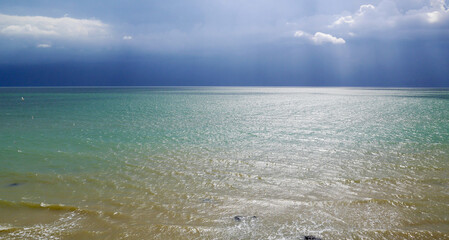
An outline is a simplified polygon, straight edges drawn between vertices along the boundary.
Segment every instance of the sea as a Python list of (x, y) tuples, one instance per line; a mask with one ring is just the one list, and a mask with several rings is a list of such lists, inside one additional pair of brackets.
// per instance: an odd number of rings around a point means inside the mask
[(0, 88), (0, 239), (449, 239), (449, 89), (318, 88), (220, 87), (122, 87), (118, 88)]

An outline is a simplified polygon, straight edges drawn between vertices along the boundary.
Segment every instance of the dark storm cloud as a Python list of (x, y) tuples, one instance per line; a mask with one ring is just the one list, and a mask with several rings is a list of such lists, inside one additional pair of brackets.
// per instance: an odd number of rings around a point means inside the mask
[(46, 0), (28, 1), (0, 1), (0, 85), (321, 85), (384, 86), (447, 86), (449, 50), (448, 46), (449, 12), (444, 0), (373, 0), (341, 1), (328, 0), (306, 1), (283, 0), (277, 1), (192, 0), (142, 1), (54, 1)]

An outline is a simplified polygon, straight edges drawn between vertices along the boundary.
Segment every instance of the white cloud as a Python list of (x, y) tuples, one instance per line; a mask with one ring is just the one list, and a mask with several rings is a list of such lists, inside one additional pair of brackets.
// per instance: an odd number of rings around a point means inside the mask
[(367, 5), (361, 5), (360, 9), (359, 10), (358, 15), (362, 15), (369, 11), (371, 11), (375, 10), (375, 6), (374, 6), (370, 4), (365, 4)]
[(334, 22), (330, 25), (330, 27), (334, 27), (339, 25), (346, 24), (350, 25), (354, 24), (355, 20), (367, 14), (367, 13), (375, 11), (375, 6), (371, 5), (372, 4), (368, 4), (366, 5), (361, 5), (357, 13), (352, 16), (351, 15), (347, 16), (343, 16), (339, 18)]
[(331, 25), (330, 25), (331, 27), (343, 24), (350, 24), (354, 23), (354, 20), (352, 16), (343, 16), (345, 17), (341, 17), (337, 20)]
[(431, 7), (442, 10), (447, 10), (447, 9), (446, 5), (445, 0), (431, 0), (430, 5), (431, 3)]
[(444, 16), (440, 11), (435, 11), (427, 13), (427, 21), (430, 23), (436, 23), (440, 21)]
[(370, 4), (361, 6), (358, 11), (351, 15), (340, 16), (332, 23), (328, 27), (334, 31), (346, 34), (352, 32), (358, 35), (366, 35), (372, 33), (379, 36), (378, 32), (393, 31), (396, 33), (402, 32), (406, 32), (407, 34), (420, 33), (422, 29), (427, 30), (432, 27), (446, 28), (449, 23), (449, 11), (446, 6), (445, 0), (418, 0), (414, 1), (414, 8), (407, 8), (409, 2), (400, 0), (383, 0), (376, 6)]
[(299, 38), (304, 36), (307, 34), (305, 32), (301, 31), (296, 31), (294, 35), (294, 37), (299, 37)]
[(0, 35), (25, 37), (46, 38), (57, 38), (80, 39), (92, 39), (106, 36), (108, 33), (108, 25), (98, 20), (88, 19), (78, 19), (65, 16), (60, 18), (56, 18), (41, 16), (19, 16), (0, 14)]
[(296, 31), (294, 35), (294, 37), (301, 38), (305, 39), (315, 44), (316, 45), (321, 45), (326, 43), (337, 44), (335, 45), (341, 44), (345, 44), (346, 42), (343, 38), (339, 38), (335, 37), (330, 34), (323, 33), (321, 32), (317, 32), (313, 35), (302, 31)]
[(332, 36), (332, 35), (320, 32), (318, 32), (311, 38), (314, 43), (320, 45), (324, 43), (341, 44), (345, 44), (346, 42), (343, 38), (339, 38)]
[(131, 40), (134, 38), (132, 36), (126, 35), (124, 37), (123, 35), (123, 40)]
[(41, 43), (43, 44), (39, 44), (35, 47), (40, 48), (50, 48), (51, 46), (51, 44), (47, 44)]

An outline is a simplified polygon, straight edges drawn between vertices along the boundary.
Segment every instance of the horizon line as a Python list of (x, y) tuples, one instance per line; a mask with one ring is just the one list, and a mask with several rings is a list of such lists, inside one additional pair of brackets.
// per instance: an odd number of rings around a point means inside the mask
[(57, 85), (45, 85), (43, 86), (0, 86), (0, 88), (162, 88), (191, 87), (212, 87), (223, 88), (227, 87), (236, 88), (240, 87), (243, 88), (255, 87), (266, 88), (360, 88), (371, 89), (375, 88), (390, 89), (448, 89), (449, 91), (449, 86), (427, 86), (429, 87), (421, 86), (349, 86), (322, 86), (300, 85), (67, 85), (63, 86)]

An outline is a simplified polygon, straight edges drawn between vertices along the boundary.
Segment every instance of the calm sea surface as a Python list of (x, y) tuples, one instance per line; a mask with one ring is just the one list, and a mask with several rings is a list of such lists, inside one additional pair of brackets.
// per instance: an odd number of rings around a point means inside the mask
[(328, 239), (449, 239), (449, 91), (434, 89), (354, 89), (332, 88), (28, 88), (0, 88), (0, 239), (300, 239), (307, 235)]

